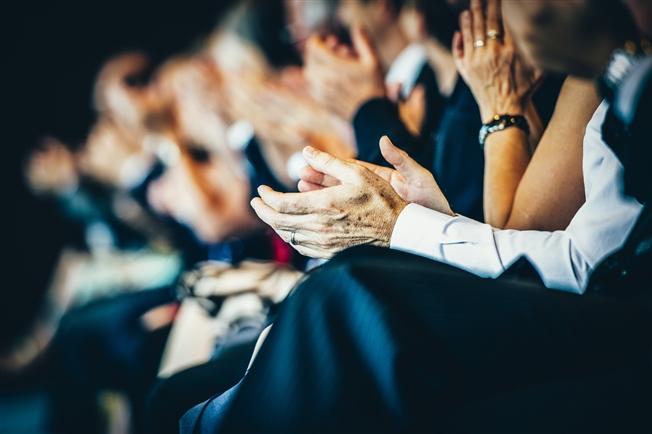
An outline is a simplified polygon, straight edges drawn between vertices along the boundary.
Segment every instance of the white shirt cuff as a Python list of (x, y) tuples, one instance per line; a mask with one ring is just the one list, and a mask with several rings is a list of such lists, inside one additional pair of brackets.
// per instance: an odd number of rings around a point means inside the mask
[(395, 225), (390, 242), (390, 248), (423, 256), (453, 265), (483, 277), (496, 277), (502, 273), (504, 269), (494, 238), (493, 229), (488, 225), (460, 216), (449, 216), (416, 204), (409, 204), (400, 214)]

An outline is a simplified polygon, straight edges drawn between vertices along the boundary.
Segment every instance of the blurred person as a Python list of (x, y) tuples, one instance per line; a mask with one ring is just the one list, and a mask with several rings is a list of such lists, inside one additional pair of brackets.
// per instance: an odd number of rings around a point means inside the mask
[[(380, 165), (387, 165), (378, 149), (378, 141), (385, 135), (389, 136), (397, 146), (407, 152), (437, 176), (437, 180), (457, 211), (479, 220), (483, 219), (483, 151), (478, 148), (476, 131), (481, 127), (481, 122), (476, 103), (464, 80), (459, 79), (450, 48), (456, 26), (453, 10), (443, 1), (427, 2), (406, 2), (400, 12), (399, 23), (411, 43), (406, 52), (415, 50), (421, 53), (425, 62), (416, 82), (404, 78), (403, 87), (383, 86), (380, 70), (372, 42), (359, 29), (353, 32), (356, 51), (363, 54), (339, 53), (341, 46), (330, 47), (327, 39), (313, 38), (309, 46), (306, 64), (306, 76), (315, 97), (333, 110), (352, 119), (358, 148), (358, 159)], [(543, 124), (548, 123), (558, 92), (558, 79), (547, 78), (535, 102), (543, 120), (530, 114), (533, 140), (538, 140)], [(406, 62), (399, 59), (395, 62), (398, 69), (407, 70)], [(400, 94), (400, 99), (408, 98), (404, 105), (393, 102)]]
[(141, 52), (127, 52), (113, 57), (103, 65), (96, 78), (93, 99), (95, 109), (101, 116), (111, 118), (117, 126), (133, 135), (133, 140), (138, 141), (144, 133), (146, 118), (150, 112), (158, 110), (159, 100), (148, 85), (148, 74), (151, 70), (151, 63), (145, 54)]
[[(311, 92), (317, 100), (352, 123), (356, 137), (357, 159), (380, 165), (387, 165), (378, 149), (378, 141), (386, 134), (402, 149), (408, 152), (426, 167), (435, 172), (457, 209), (477, 218), (482, 218), (482, 152), (477, 148), (475, 132), (481, 124), (472, 95), (462, 80), (458, 80), (449, 46), (455, 28), (444, 17), (453, 15), (444, 2), (409, 2), (396, 13), (394, 27), (414, 44), (406, 50), (417, 51), (424, 61), (415, 63), (413, 54), (404, 61), (397, 59), (397, 69), (403, 70), (401, 84), (387, 87), (383, 77), (380, 57), (376, 52), (373, 38), (366, 36), (361, 26), (352, 30), (353, 52), (342, 51), (339, 44), (314, 36), (308, 44), (305, 73)], [(406, 117), (404, 106), (389, 98), (402, 100), (408, 98), (407, 106), (413, 108)], [(368, 2), (370, 7), (383, 2)], [(424, 21), (430, 22), (430, 27), (423, 26)]]
[(346, 125), (317, 104), (306, 94), (301, 77), (296, 74), (296, 66), (300, 61), (296, 48), (288, 42), (285, 10), (283, 1), (271, 2), (245, 1), (226, 18), (218, 31), (209, 41), (208, 50), (222, 76), (224, 108), (232, 125), (244, 120), (250, 124), (269, 168), (288, 189), (293, 188), (297, 173), (289, 163), (305, 143), (309, 142), (320, 148), (330, 149), (338, 155), (350, 156), (353, 148)]

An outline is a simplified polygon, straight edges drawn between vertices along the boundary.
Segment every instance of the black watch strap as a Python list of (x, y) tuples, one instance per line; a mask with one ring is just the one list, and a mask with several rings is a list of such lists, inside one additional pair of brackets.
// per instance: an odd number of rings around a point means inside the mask
[(481, 127), (479, 134), (479, 141), (480, 145), (484, 150), (485, 143), (489, 135), (495, 132), (504, 130), (512, 127), (516, 127), (524, 131), (526, 135), (530, 134), (529, 124), (523, 115), (496, 115), (492, 120)]

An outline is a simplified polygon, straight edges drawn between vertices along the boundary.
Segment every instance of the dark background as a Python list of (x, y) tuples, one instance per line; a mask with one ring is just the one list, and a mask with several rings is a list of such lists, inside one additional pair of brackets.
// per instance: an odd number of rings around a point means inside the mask
[(45, 135), (52, 135), (73, 146), (82, 142), (94, 120), (91, 104), (92, 84), (102, 63), (112, 55), (126, 50), (139, 49), (149, 54), (155, 63), (175, 53), (190, 48), (214, 27), (221, 12), (230, 1), (224, 0), (188, 0), (181, 2), (142, 0), (121, 0), (105, 1), (89, 0), (85, 1), (42, 1), (3, 5), (2, 88), (0, 101), (3, 106), (1, 140), (2, 183), (3, 189), (0, 206), (2, 251), (0, 279), (0, 335), (10, 336), (27, 323), (48, 283), (49, 274), (60, 248), (73, 229), (59, 217), (54, 203), (34, 199), (25, 188), (21, 171), (26, 154)]

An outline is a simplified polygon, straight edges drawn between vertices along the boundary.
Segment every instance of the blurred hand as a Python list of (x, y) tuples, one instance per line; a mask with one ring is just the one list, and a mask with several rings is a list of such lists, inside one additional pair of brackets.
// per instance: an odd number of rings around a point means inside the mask
[(251, 204), (258, 216), (275, 230), (285, 241), (290, 243), (301, 253), (307, 256), (318, 258), (328, 258), (347, 248), (359, 245), (372, 245), (388, 247), (393, 229), (399, 214), (407, 204), (394, 190), (387, 181), (362, 165), (337, 158), (309, 147), (304, 150), (304, 156), (309, 165), (318, 172), (322, 173), (337, 181), (336, 185), (311, 192), (282, 194), (262, 185), (259, 189), (260, 197), (253, 200)]
[(78, 177), (75, 159), (74, 155), (64, 144), (53, 138), (46, 138), (42, 148), (34, 151), (29, 160), (26, 169), (26, 177), (30, 187), (36, 194), (63, 194), (67, 191), (74, 189), (78, 181)]
[(496, 115), (508, 114), (513, 115), (524, 115), (532, 94), (540, 80), (542, 75), (540, 71), (527, 64), (517, 52), (509, 31), (503, 26), (501, 13), (500, 0), (488, 0), (486, 17), (480, 0), (472, 0), (470, 11), (464, 11), (460, 16), (460, 24), (461, 32), (456, 32), (453, 42), (453, 53), (456, 65), (461, 75), (470, 88), (479, 106), (483, 123), (487, 123)]
[(334, 37), (328, 37), (324, 39), (315, 35), (308, 40), (306, 51), (305, 75), (311, 94), (319, 103), (346, 120), (351, 120), (360, 106), (370, 99), (385, 96), (385, 87), (379, 60), (371, 41), (361, 27), (355, 27), (352, 32), (353, 51), (348, 47), (340, 45)]
[[(450, 205), (430, 172), (415, 161), (406, 153), (396, 147), (387, 136), (380, 139), (380, 149), (383, 156), (395, 169), (388, 168), (361, 161), (350, 161), (368, 169), (389, 183), (400, 197), (408, 203), (415, 203), (423, 206), (449, 215), (453, 215)], [(302, 192), (309, 192), (339, 185), (339, 180), (315, 169), (314, 167), (308, 166), (302, 171), (298, 189)]]
[(247, 120), (253, 126), (255, 133), (261, 144), (265, 159), (279, 180), (288, 186), (294, 185), (294, 180), (290, 178), (287, 169), (287, 163), (291, 156), (300, 151), (305, 145), (311, 145), (340, 157), (349, 157), (353, 155), (354, 146), (350, 126), (316, 103), (309, 95), (305, 94), (296, 82), (297, 78), (292, 86), (288, 86), (282, 78), (275, 76), (269, 76), (264, 80), (248, 75), (237, 77), (228, 76), (228, 82), (225, 86), (230, 114), (233, 119)]

